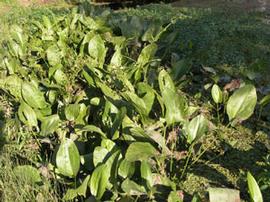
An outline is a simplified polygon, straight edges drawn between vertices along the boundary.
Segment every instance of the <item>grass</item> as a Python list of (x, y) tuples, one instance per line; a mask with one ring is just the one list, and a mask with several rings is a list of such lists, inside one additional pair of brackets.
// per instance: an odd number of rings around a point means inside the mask
[[(256, 85), (269, 85), (269, 79), (265, 73), (269, 71), (269, 60), (270, 47), (269, 28), (264, 21), (267, 16), (263, 13), (240, 14), (221, 10), (182, 9), (178, 10), (163, 6), (161, 10), (159, 6), (148, 6), (141, 9), (131, 9), (114, 13), (109, 18), (116, 16), (137, 16), (142, 18), (148, 15), (147, 21), (169, 19), (177, 13), (181, 13), (183, 18), (176, 23), (172, 29), (176, 34), (176, 43), (171, 46), (171, 52), (175, 52), (181, 58), (188, 58), (193, 61), (192, 76), (186, 78), (193, 87), (188, 87), (191, 97), (198, 93), (204, 95), (196, 102), (203, 102), (210, 97), (202, 86), (214, 78), (209, 78), (201, 73), (201, 66), (210, 66), (223, 73), (216, 75), (222, 77), (239, 78), (251, 80), (251, 73), (260, 69), (260, 73), (254, 77)], [(199, 193), (201, 198), (206, 199), (205, 194), (208, 187), (226, 187), (238, 189), (242, 192), (241, 199), (248, 200), (245, 171), (251, 171), (256, 177), (269, 168), (265, 162), (265, 158), (269, 152), (269, 130), (265, 127), (258, 126), (254, 116), (251, 120), (235, 128), (229, 128), (220, 125), (216, 131), (204, 137), (201, 142), (202, 148), (207, 148), (207, 152), (193, 165), (189, 167), (184, 181), (177, 181), (189, 201), (194, 193)], [(43, 185), (37, 186), (19, 178), (14, 174), (13, 169), (16, 165), (32, 164), (36, 166), (36, 162), (40, 162), (40, 148), (31, 136), (16, 129), (14, 122), (9, 122), (10, 117), (14, 116), (12, 103), (1, 95), (0, 104), (1, 114), (7, 116), (1, 119), (1, 126), (5, 125), (6, 130), (1, 132), (0, 161), (0, 168), (5, 171), (0, 173), (0, 201), (58, 201), (60, 191), (57, 184), (43, 176)], [(13, 2), (4, 1), (0, 4), (8, 13), (1, 16), (3, 28), (0, 32), (0, 36), (7, 37), (9, 24), (25, 24), (29, 18), (39, 19), (41, 15), (53, 12), (60, 14), (66, 12), (66, 6), (61, 10), (57, 11), (44, 7), (34, 9), (15, 7), (10, 8), (6, 5)], [(265, 201), (270, 201), (270, 193), (263, 191)], [(266, 125), (270, 115), (266, 112), (262, 120)], [(169, 61), (171, 55), (165, 55)], [(166, 37), (159, 45), (166, 42)], [(19, 18), (25, 14), (24, 18)]]

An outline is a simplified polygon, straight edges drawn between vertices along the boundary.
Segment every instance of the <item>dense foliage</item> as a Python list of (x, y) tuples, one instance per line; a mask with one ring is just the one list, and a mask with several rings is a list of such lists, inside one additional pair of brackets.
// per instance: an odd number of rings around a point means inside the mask
[[(12, 26), (9, 39), (4, 41), (0, 67), (0, 86), (2, 93), (13, 106), (12, 113), (4, 115), (11, 123), (5, 125), (7, 134), (11, 124), (13, 132), (21, 142), (30, 137), (35, 143), (40, 154), (39, 158), (25, 165), (16, 166), (13, 171), (17, 175), (23, 175), (33, 184), (43, 183), (41, 178), (46, 178), (57, 183), (60, 188), (59, 193), (64, 200), (80, 199), (122, 201), (152, 200), (159, 201), (182, 201), (184, 196), (178, 182), (185, 178), (188, 167), (195, 164), (207, 150), (202, 145), (202, 137), (207, 134), (219, 134), (219, 125), (224, 125), (228, 128), (233, 127), (251, 117), (257, 104), (257, 94), (255, 86), (247, 81), (221, 90), (213, 78), (206, 88), (212, 99), (207, 107), (199, 101), (189, 96), (185, 91), (192, 64), (192, 60), (187, 60), (173, 51), (175, 42), (177, 38), (170, 29), (177, 27), (178, 18), (188, 17), (181, 13), (168, 19), (143, 20), (133, 16), (119, 18), (104, 11), (99, 17), (91, 17), (75, 12), (62, 16), (43, 17), (41, 21), (33, 21), (28, 27)], [(251, 197), (255, 198), (254, 193), (261, 193), (255, 180), (249, 172), (248, 180)], [(216, 73), (211, 67), (202, 69), (214, 77)], [(215, 189), (209, 195), (216, 196)], [(227, 195), (232, 194), (231, 190), (227, 190)], [(239, 198), (239, 193), (231, 197)], [(199, 200), (196, 194), (193, 200)]]

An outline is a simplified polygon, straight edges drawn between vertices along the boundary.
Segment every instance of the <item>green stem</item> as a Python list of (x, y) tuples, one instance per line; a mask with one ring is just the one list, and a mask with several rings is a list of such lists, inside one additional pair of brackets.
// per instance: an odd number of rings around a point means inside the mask
[(202, 156), (211, 146), (214, 141), (212, 141), (209, 145), (209, 146), (204, 149), (196, 158), (191, 164), (192, 165), (194, 165)]
[(218, 119), (218, 123), (220, 123), (220, 119), (219, 106), (217, 102), (216, 107), (216, 108)]
[(190, 160), (193, 147), (193, 145), (192, 143), (189, 149), (187, 160), (186, 160), (184, 168), (181, 174), (180, 179), (182, 179), (185, 173), (188, 166), (189, 160)]

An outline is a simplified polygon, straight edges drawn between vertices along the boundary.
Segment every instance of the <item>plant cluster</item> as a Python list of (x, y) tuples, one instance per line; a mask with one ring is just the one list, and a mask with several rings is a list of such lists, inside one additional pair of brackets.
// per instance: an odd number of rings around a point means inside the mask
[[(167, 31), (177, 20), (164, 24), (149, 25), (140, 30), (138, 36), (123, 34), (121, 28), (107, 26), (101, 18), (93, 18), (74, 13), (62, 17), (43, 17), (42, 21), (33, 21), (31, 34), (27, 33), (18, 25), (12, 26), (9, 39), (3, 42), (3, 52), (0, 67), (0, 88), (13, 104), (15, 109), (12, 116), (18, 134), (26, 134), (37, 140), (41, 155), (38, 163), (18, 166), (13, 169), (15, 174), (22, 175), (34, 183), (42, 183), (42, 178), (47, 178), (58, 183), (62, 190), (64, 200), (80, 199), (122, 201), (150, 200), (157, 201), (182, 201), (184, 196), (176, 181), (184, 178), (189, 165), (196, 163), (205, 151), (195, 148), (206, 133), (215, 132), (215, 124), (226, 123), (233, 126), (247, 119), (253, 114), (257, 101), (256, 88), (251, 84), (244, 84), (232, 93), (222, 90), (214, 83), (211, 92), (217, 115), (210, 116), (201, 107), (178, 88), (179, 81), (184, 82), (184, 76), (189, 70), (183, 60), (175, 58), (171, 68), (166, 68), (164, 60), (156, 55), (165, 47), (157, 45), (163, 35), (171, 36)], [(248, 174), (248, 184), (254, 201), (260, 201), (262, 197), (257, 195), (260, 191), (252, 175)], [(41, 167), (47, 172), (41, 172), (36, 167)], [(195, 194), (194, 201), (199, 200)]]

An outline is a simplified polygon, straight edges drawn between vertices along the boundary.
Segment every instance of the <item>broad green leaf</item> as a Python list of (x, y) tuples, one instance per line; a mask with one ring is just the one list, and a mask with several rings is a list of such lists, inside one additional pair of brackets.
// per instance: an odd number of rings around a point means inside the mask
[(84, 125), (87, 124), (87, 119), (89, 115), (89, 111), (90, 107), (85, 105), (86, 104), (83, 103), (79, 104), (79, 114), (76, 118), (75, 122), (77, 123), (75, 124), (80, 124)]
[(222, 92), (218, 85), (216, 84), (214, 84), (211, 90), (211, 94), (214, 101), (214, 102), (218, 104), (218, 103), (222, 103), (223, 99)]
[(47, 59), (50, 65), (53, 66), (54, 66), (61, 63), (61, 59), (62, 55), (59, 49), (56, 45), (52, 45), (54, 46), (50, 46), (46, 51)]
[(67, 120), (71, 121), (75, 121), (75, 119), (79, 116), (80, 110), (80, 105), (78, 104), (69, 104), (69, 105), (65, 107), (65, 115), (67, 119)]
[(99, 82), (98, 81), (97, 85), (101, 90), (104, 94), (106, 96), (114, 100), (117, 100), (121, 98), (118, 94), (117, 92), (112, 89), (107, 85), (103, 83)]
[(149, 114), (152, 109), (153, 104), (155, 99), (155, 93), (152, 87), (150, 86), (146, 83), (141, 82), (137, 84), (138, 95), (142, 98), (144, 102), (146, 107), (146, 111), (147, 115)]
[(4, 86), (3, 87), (8, 90), (10, 94), (16, 98), (18, 100), (20, 100), (22, 98), (21, 91), (23, 81), (16, 75), (13, 75), (6, 77), (3, 82)]
[(117, 46), (114, 48), (116, 49), (114, 54), (113, 55), (111, 59), (110, 64), (112, 67), (121, 67), (123, 59), (122, 51), (121, 47)]
[(146, 112), (150, 111), (147, 109), (147, 107), (144, 101), (144, 100), (134, 93), (130, 92), (126, 92), (122, 94), (128, 102), (132, 103), (132, 104), (138, 113), (139, 113), (143, 116), (147, 116), (149, 114)]
[(105, 60), (107, 50), (105, 46), (105, 44), (103, 40), (100, 36), (101, 35), (95, 35), (89, 42), (88, 47), (89, 55), (99, 63), (99, 67), (102, 68)]
[(252, 85), (245, 85), (234, 92), (232, 96), (229, 98), (226, 109), (230, 121), (234, 120), (234, 119), (243, 121), (244, 120), (248, 119), (253, 113), (257, 100), (256, 88)]
[(186, 112), (187, 108), (185, 99), (184, 97), (179, 95), (176, 90), (173, 81), (169, 75), (165, 70), (161, 70), (158, 77), (160, 91), (161, 91), (162, 98), (166, 108), (166, 112), (165, 117), (167, 124), (170, 125), (179, 122), (184, 122), (186, 118)]
[(42, 182), (42, 180), (40, 176), (40, 171), (39, 173), (38, 169), (37, 169), (30, 165), (25, 165), (21, 166), (16, 166), (13, 170), (14, 174), (20, 179), (27, 181), (29, 183), (38, 183)]
[(48, 107), (49, 104), (45, 101), (45, 98), (43, 93), (31, 83), (27, 82), (24, 82), (22, 85), (22, 96), (25, 102), (30, 105), (30, 106), (34, 108), (41, 109)]
[(46, 136), (53, 133), (54, 132), (58, 129), (60, 122), (59, 116), (56, 114), (57, 115), (53, 115), (46, 117), (44, 117), (41, 122), (41, 134), (42, 136)]
[(37, 117), (35, 111), (28, 105), (24, 102), (21, 102), (21, 105), (19, 106), (18, 113), (19, 119), (25, 124), (31, 127), (36, 126), (36, 127), (38, 126)]
[(209, 196), (210, 202), (240, 202), (240, 192), (238, 190), (225, 188), (210, 188), (208, 189), (209, 193)]
[(52, 110), (50, 106), (46, 107), (48, 108), (38, 109), (34, 109), (36, 113), (38, 119), (42, 121), (47, 117), (51, 115), (52, 114)]
[(59, 171), (62, 175), (70, 177), (76, 177), (80, 167), (80, 155), (78, 150), (74, 142), (70, 139), (67, 139), (67, 138), (62, 141), (56, 156), (56, 164)]
[(90, 175), (88, 175), (84, 180), (81, 185), (77, 188), (75, 189), (68, 189), (66, 194), (64, 195), (63, 199), (66, 200), (72, 200), (78, 196), (81, 196), (86, 197), (86, 193), (88, 185), (90, 179)]
[(157, 45), (154, 43), (152, 43), (150, 44), (145, 47), (144, 47), (139, 56), (137, 60), (137, 65), (141, 66), (142, 67), (149, 63), (153, 58), (157, 50)]
[(193, 141), (198, 139), (207, 132), (208, 128), (208, 120), (202, 115), (198, 115), (185, 125), (184, 129), (187, 135), (187, 139), (188, 143), (192, 143)]
[(248, 186), (250, 197), (252, 201), (253, 202), (263, 202), (263, 199), (262, 194), (258, 185), (255, 179), (250, 172), (248, 172), (247, 177)]
[(150, 187), (154, 186), (153, 185), (153, 180), (152, 176), (151, 165), (146, 161), (142, 161), (141, 163), (140, 170), (142, 179), (144, 179), (148, 182)]
[(93, 162), (95, 167), (101, 163), (103, 163), (105, 158), (108, 155), (109, 151), (105, 148), (100, 146), (96, 146), (98, 147), (95, 147), (93, 154)]
[(111, 141), (113, 140), (107, 139), (103, 139), (101, 143), (101, 146), (105, 148), (109, 151), (114, 150), (112, 149), (116, 146), (115, 142)]
[(110, 175), (110, 171), (107, 166), (106, 164), (101, 164), (93, 171), (90, 182), (90, 188), (91, 192), (98, 200), (101, 199), (106, 189)]
[(183, 196), (184, 196), (182, 192), (180, 191), (171, 191), (168, 197), (168, 202), (183, 202)]
[(23, 45), (24, 45), (24, 40), (23, 29), (17, 25), (13, 25), (10, 30), (12, 31), (11, 34), (12, 37), (18, 44)]
[(137, 161), (142, 161), (146, 160), (151, 157), (158, 155), (158, 151), (149, 143), (137, 142), (133, 142), (128, 148), (125, 157), (128, 161), (132, 162)]
[(93, 125), (87, 125), (85, 126), (81, 129), (80, 130), (82, 131), (96, 133), (100, 135), (104, 138), (107, 138), (106, 134), (99, 128)]
[(130, 178), (132, 177), (135, 171), (135, 162), (131, 162), (125, 159), (123, 159), (120, 164), (119, 168), (118, 169), (118, 173), (121, 177), (125, 178), (129, 177)]
[(65, 73), (60, 69), (57, 69), (54, 73), (53, 77), (57, 83), (57, 84), (61, 85), (65, 85), (69, 82), (67, 77)]
[(127, 178), (121, 185), (122, 190), (127, 194), (130, 195), (141, 195), (146, 194), (146, 191), (144, 187), (139, 185), (133, 181)]

